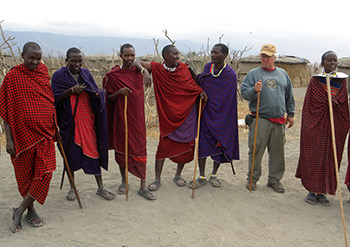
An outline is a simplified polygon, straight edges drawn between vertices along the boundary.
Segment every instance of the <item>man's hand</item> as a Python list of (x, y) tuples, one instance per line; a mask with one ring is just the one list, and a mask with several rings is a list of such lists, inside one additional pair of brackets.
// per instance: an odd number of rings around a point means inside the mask
[(256, 83), (254, 87), (255, 92), (257, 92), (257, 93), (261, 91), (262, 89), (262, 81), (260, 80), (257, 82)]
[(10, 140), (8, 137), (7, 139), (6, 144), (6, 148), (7, 154), (8, 152), (11, 156), (15, 156), (16, 152), (15, 151), (13, 140)]
[(152, 84), (151, 76), (150, 75), (146, 69), (145, 72), (143, 74), (143, 80), (146, 87), (146, 88), (150, 88)]
[(117, 92), (118, 95), (122, 95), (127, 96), (133, 91), (127, 87), (125, 87), (120, 89), (117, 91)]
[(82, 93), (86, 87), (82, 85), (76, 85), (72, 87), (73, 91), (72, 89), (72, 93), (77, 94), (78, 94), (78, 95)]
[(206, 93), (204, 92), (200, 93), (199, 95), (204, 101), (205, 102), (209, 101), (208, 100), (208, 97)]
[(286, 120), (285, 124), (288, 124), (288, 128), (291, 128), (294, 124), (294, 118), (289, 116), (286, 118)]

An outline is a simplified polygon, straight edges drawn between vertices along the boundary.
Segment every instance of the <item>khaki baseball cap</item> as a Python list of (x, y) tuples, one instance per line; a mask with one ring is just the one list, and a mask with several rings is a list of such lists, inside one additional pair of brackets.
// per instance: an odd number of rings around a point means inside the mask
[(276, 46), (272, 44), (266, 44), (262, 45), (262, 47), (260, 51), (260, 54), (264, 54), (268, 56), (273, 56), (276, 52), (277, 54)]

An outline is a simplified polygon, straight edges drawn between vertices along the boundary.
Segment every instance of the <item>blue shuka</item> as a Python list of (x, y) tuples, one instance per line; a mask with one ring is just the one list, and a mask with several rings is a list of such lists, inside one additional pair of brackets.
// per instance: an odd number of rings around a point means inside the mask
[(204, 68), (204, 72), (198, 76), (202, 88), (208, 96), (208, 100), (203, 111), (200, 127), (199, 148), (199, 158), (211, 156), (212, 159), (220, 163), (225, 163), (240, 159), (239, 158), (238, 125), (237, 108), (237, 76), (233, 69), (227, 65), (222, 71), (220, 75), (216, 77), (212, 75), (211, 71), (212, 63), (207, 63)]
[(108, 150), (107, 129), (107, 125), (105, 101), (105, 92), (99, 89), (96, 84), (91, 73), (85, 68), (80, 68), (78, 83), (87, 86), (84, 90), (90, 97), (91, 106), (95, 116), (95, 127), (97, 140), (97, 144), (99, 155), (99, 159), (93, 159), (83, 154), (81, 147), (75, 144), (74, 139), (74, 132), (75, 127), (70, 100), (70, 96), (59, 103), (57, 103), (58, 98), (68, 89), (76, 85), (77, 84), (67, 67), (62, 67), (53, 74), (51, 85), (55, 99), (58, 125), (60, 129), (60, 134), (62, 138), (64, 151), (67, 155), (68, 162), (71, 170), (74, 171), (78, 170), (82, 167), (86, 174), (98, 175), (101, 174), (100, 166), (107, 170), (108, 168)]

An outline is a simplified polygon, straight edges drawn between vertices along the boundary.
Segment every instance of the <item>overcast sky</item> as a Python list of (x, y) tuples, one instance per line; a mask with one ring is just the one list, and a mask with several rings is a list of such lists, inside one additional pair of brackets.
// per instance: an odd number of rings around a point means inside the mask
[[(3, 29), (15, 31), (36, 31), (63, 34), (90, 36), (122, 36), (138, 38), (165, 38), (162, 30), (167, 29), (171, 38), (192, 40), (205, 45), (209, 37), (211, 45), (216, 44), (223, 33), (222, 43), (229, 43), (230, 49), (241, 50), (246, 46), (253, 47), (249, 53), (258, 54), (261, 45), (265, 43), (274, 43), (277, 47), (278, 53), (286, 55), (293, 55), (307, 58), (312, 62), (320, 60), (320, 56), (327, 50), (334, 50), (341, 57), (350, 57), (350, 33), (349, 29), (350, 17), (350, 0), (334, 0), (330, 1), (318, 0), (296, 0), (292, 1), (274, 0), (267, 1), (261, 0), (243, 0), (239, 1), (229, 0), (179, 0), (175, 1), (157, 0), (152, 1), (136, 0), (123, 1), (117, 0), (111, 1), (99, 0), (90, 2), (81, 0), (39, 1), (19, 0), (15, 1), (2, 1), (0, 9), (0, 20), (5, 20), (2, 24)], [(194, 47), (193, 51), (199, 49)]]

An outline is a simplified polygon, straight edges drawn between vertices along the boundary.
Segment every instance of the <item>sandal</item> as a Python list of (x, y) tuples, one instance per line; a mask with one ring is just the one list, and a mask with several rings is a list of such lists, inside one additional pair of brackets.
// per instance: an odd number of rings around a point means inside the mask
[(126, 193), (126, 184), (125, 183), (121, 183), (119, 187), (118, 188), (117, 193), (121, 195), (127, 194)]
[(70, 201), (74, 201), (76, 198), (76, 197), (75, 193), (73, 189), (70, 189), (67, 194), (66, 199)]
[(176, 184), (177, 185), (180, 187), (182, 187), (186, 185), (187, 184), (186, 180), (185, 180), (179, 175), (177, 176), (175, 176), (173, 180)]
[(114, 197), (116, 197), (114, 193), (108, 191), (108, 190), (104, 188), (102, 189), (97, 190), (96, 194), (102, 197), (107, 200), (112, 200), (116, 198)]
[(209, 180), (209, 181), (212, 185), (214, 187), (220, 187), (221, 185), (221, 181), (216, 177), (218, 176), (214, 175), (216, 176), (212, 175)]
[(317, 194), (317, 200), (321, 205), (328, 206), (330, 205), (330, 202), (324, 194)]
[(194, 186), (195, 188), (195, 189), (205, 185), (207, 184), (206, 178), (205, 177), (203, 178), (197, 178), (195, 182), (195, 184), (193, 187), (193, 181), (190, 182), (189, 185), (192, 190)]
[(140, 189), (139, 191), (138, 189), (138, 194), (142, 196), (148, 200), (154, 200), (157, 198), (148, 190), (144, 190)]
[[(16, 208), (11, 209), (13, 210), (12, 221), (11, 227), (11, 231), (14, 233), (21, 231), (23, 229), (21, 223), (21, 218), (18, 219), (18, 218), (15, 213), (15, 211), (18, 209)], [(17, 221), (19, 221), (18, 227), (16, 226), (15, 221), (19, 220)]]
[[(28, 223), (33, 227), (39, 227), (43, 226), (43, 222), (42, 220), (36, 212), (34, 212), (34, 213), (30, 215), (28, 214), (25, 215), (25, 218)], [(40, 223), (36, 223), (35, 220), (36, 219), (37, 219), (41, 222)]]
[(304, 201), (312, 205), (318, 204), (317, 203), (317, 199), (315, 193), (309, 192), (305, 198)]
[(147, 188), (148, 188), (149, 191), (157, 191), (161, 186), (161, 182), (159, 180), (155, 180), (150, 184), (149, 184)]

